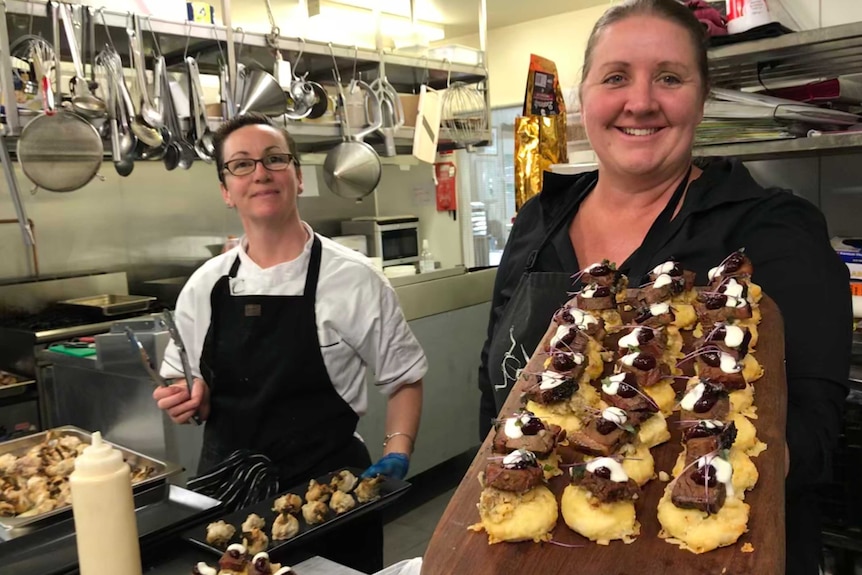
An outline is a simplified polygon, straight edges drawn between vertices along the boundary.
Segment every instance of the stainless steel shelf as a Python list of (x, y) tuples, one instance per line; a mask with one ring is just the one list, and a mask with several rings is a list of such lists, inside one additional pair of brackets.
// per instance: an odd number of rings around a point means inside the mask
[(853, 132), (851, 133), (830, 134), (812, 137), (760, 142), (712, 145), (695, 147), (694, 156), (722, 156), (735, 157), (745, 161), (774, 159), (849, 153), (862, 151), (862, 133)]
[(779, 37), (741, 43), (709, 49), (709, 63), (713, 84), (720, 87), (739, 88), (759, 86), (758, 72), (763, 83), (768, 86), (777, 82), (835, 76), (862, 72), (862, 22), (848, 24), (798, 32)]
[[(830, 134), (812, 137), (758, 142), (723, 144), (696, 146), (693, 151), (694, 157), (724, 156), (729, 157), (734, 157), (744, 161), (776, 159), (792, 157), (799, 157), (842, 154), (862, 151), (862, 132), (850, 132), (846, 133)], [(569, 151), (587, 151), (591, 149), (586, 141), (582, 145), (570, 146)]]
[[(358, 63), (357, 70), (368, 78), (376, 77), (381, 58), (386, 64), (387, 78), (397, 89), (407, 91), (427, 80), (434, 88), (444, 88), (451, 72), (451, 81), (474, 83), (484, 80), (488, 76), (484, 66), (465, 64), (385, 52), (381, 54), (373, 50), (333, 44), (331, 53), (327, 43), (280, 37), (277, 44), (285, 59), (294, 60), (302, 50), (303, 55), (298, 68), (299, 73), (309, 72), (309, 78), (318, 81), (332, 81), (332, 53), (334, 53), (341, 75), (349, 79), (355, 59)], [(224, 26), (172, 21), (152, 17), (144, 19), (142, 26), (158, 35), (161, 50), (165, 55), (169, 66), (180, 62), (185, 51), (188, 37), (188, 53), (199, 58), (201, 70), (205, 72), (214, 65), (219, 54), (219, 44), (227, 41), (227, 30)], [(252, 32), (234, 32), (234, 41), (242, 62), (264, 69), (273, 69), (274, 59), (264, 34)], [(35, 18), (33, 32), (51, 38), (46, 0), (5, 0), (7, 14)], [(128, 54), (125, 30), (127, 12), (104, 10), (105, 23), (112, 29), (111, 37), (120, 54)], [(96, 28), (97, 46), (101, 46), (108, 38), (100, 24)], [(153, 40), (151, 34), (144, 33), (145, 52), (150, 52)]]

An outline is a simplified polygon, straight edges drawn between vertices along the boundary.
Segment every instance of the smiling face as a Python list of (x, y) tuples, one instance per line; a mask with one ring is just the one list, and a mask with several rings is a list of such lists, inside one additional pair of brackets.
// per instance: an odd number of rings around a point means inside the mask
[[(224, 173), (224, 182), (221, 186), (222, 195), (228, 205), (236, 208), (244, 224), (298, 220), (297, 205), (297, 197), (302, 191), (302, 180), (301, 173), (293, 163), (284, 170), (270, 171), (258, 161), (253, 173), (243, 176), (235, 176), (227, 172)], [(284, 136), (279, 130), (267, 125), (249, 125), (233, 131), (225, 140), (223, 146), (224, 162), (240, 159), (261, 159), (270, 154), (289, 154), (289, 148)]]
[(704, 81), (699, 72), (691, 38), (686, 29), (668, 20), (653, 16), (633, 15), (610, 25), (603, 30), (594, 47), (588, 72), (581, 88), (582, 115), (587, 134), (603, 170), (626, 176), (652, 176), (674, 173), (689, 163), (695, 128), (702, 118), (704, 101)]

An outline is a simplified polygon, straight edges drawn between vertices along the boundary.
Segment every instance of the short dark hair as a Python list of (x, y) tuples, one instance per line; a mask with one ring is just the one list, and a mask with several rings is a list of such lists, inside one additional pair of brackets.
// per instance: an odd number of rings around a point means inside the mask
[(296, 168), (300, 169), (300, 159), (295, 141), (286, 128), (275, 124), (270, 118), (260, 113), (250, 112), (235, 117), (222, 123), (214, 135), (213, 140), (214, 150), (214, 158), (216, 162), (217, 174), (220, 182), (224, 183), (224, 143), (230, 134), (244, 127), (254, 125), (263, 125), (272, 127), (282, 134), (290, 152), (294, 158)]
[(632, 16), (653, 16), (664, 19), (678, 25), (687, 31), (694, 49), (696, 62), (701, 79), (704, 99), (709, 92), (710, 85), (708, 59), (707, 53), (708, 39), (704, 26), (699, 22), (690, 9), (676, 0), (629, 0), (621, 4), (609, 8), (598, 20), (592, 30), (587, 43), (581, 77), (581, 85), (585, 81), (592, 64), (592, 55), (602, 31), (609, 26)]

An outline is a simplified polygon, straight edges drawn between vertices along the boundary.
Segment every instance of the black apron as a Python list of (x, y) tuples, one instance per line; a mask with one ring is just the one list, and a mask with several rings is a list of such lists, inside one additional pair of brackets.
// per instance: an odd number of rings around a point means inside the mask
[[(554, 313), (570, 299), (569, 290), (573, 289), (572, 276), (581, 265), (576, 262), (575, 269), (559, 272), (546, 272), (534, 270), (540, 254), (564, 225), (571, 222), (582, 200), (592, 190), (588, 188), (569, 210), (564, 210), (553, 220), (540, 244), (528, 257), (524, 271), (515, 290), (495, 328), (489, 349), (487, 366), (496, 404), (493, 417), (498, 414), (517, 379), (517, 370), (525, 367), (530, 357), (543, 336)], [(687, 187), (691, 171), (691, 166), (688, 171), (663, 210), (657, 217), (640, 246), (619, 269), (631, 278), (640, 278), (650, 271), (649, 264), (656, 250), (666, 242), (673, 215)]]
[[(199, 473), (211, 469), (235, 450), (244, 448), (268, 456), (277, 467), (282, 491), (305, 483), (310, 479), (344, 467), (367, 468), (371, 463), (367, 448), (354, 434), (359, 417), (334, 388), (321, 354), (316, 322), (315, 305), (321, 258), (321, 241), (314, 235), (304, 290), (299, 296), (275, 296), (239, 295), (241, 288), (231, 289), (231, 280), (236, 278), (241, 259), (237, 256), (228, 275), (220, 277), (211, 291), (212, 320), (203, 345), (200, 366), (203, 377), (210, 387), (210, 414), (205, 426)], [(382, 520), (379, 514), (369, 514), (312, 542), (319, 554), (367, 573), (382, 569)]]

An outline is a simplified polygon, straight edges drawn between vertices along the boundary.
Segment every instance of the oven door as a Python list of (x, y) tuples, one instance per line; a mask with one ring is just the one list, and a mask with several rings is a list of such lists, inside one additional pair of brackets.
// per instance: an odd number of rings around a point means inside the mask
[(402, 264), (414, 263), (419, 261), (419, 250), (418, 225), (414, 223), (407, 224), (396, 224), (379, 226), (381, 251), (384, 266)]

